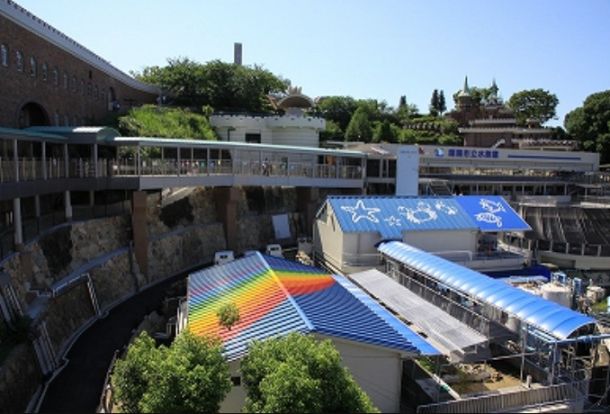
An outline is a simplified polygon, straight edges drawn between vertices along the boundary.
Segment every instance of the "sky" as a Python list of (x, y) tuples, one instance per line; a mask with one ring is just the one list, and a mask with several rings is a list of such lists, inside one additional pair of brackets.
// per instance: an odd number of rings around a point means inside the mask
[(141, 70), (147, 66), (166, 64), (168, 58), (185, 57), (201, 62), (217, 59), (233, 62), (233, 42), (243, 43), (243, 64), (257, 64), (303, 88), (303, 93), (310, 96), (341, 95), (382, 100), (395, 107), (403, 94), (422, 111), (427, 112), (433, 89), (444, 90), (449, 108), (453, 106), (451, 95), (461, 88), (467, 75), (470, 86), (489, 86), (494, 78), (505, 101), (519, 90), (541, 88), (556, 94), (559, 99), (556, 118), (548, 125), (562, 125), (565, 114), (577, 107), (592, 93), (610, 89), (610, 0), (569, 1), (565, 0), (420, 0), (314, 0), (298, 2), (262, 0), (253, 1), (219, 0), (106, 0), (94, 1), (72, 0), (16, 0), (19, 4), (124, 71)]

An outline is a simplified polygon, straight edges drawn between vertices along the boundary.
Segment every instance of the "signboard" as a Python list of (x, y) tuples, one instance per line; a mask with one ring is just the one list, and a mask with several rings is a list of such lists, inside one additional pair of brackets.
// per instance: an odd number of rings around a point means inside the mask
[(396, 181), (396, 190), (395, 195), (400, 196), (416, 196), (418, 193), (419, 171), (419, 147), (412, 145), (406, 146), (399, 146), (397, 154)]
[(272, 215), (272, 221), (276, 240), (287, 239), (291, 237), (289, 224), (288, 219), (288, 214), (280, 214), (278, 215)]

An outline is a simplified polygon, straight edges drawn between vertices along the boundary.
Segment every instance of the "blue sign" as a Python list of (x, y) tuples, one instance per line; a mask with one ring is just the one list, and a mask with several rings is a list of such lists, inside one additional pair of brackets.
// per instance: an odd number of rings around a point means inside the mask
[(447, 151), (449, 157), (458, 158), (470, 158), (491, 159), (495, 159), (499, 158), (499, 151), (495, 150), (475, 149), (452, 148)]

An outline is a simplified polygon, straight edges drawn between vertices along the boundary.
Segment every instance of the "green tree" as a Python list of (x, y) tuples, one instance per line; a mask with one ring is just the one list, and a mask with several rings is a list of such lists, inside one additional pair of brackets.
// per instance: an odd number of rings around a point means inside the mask
[(416, 105), (407, 103), (406, 96), (402, 95), (400, 99), (399, 105), (395, 113), (396, 118), (398, 122), (404, 124), (414, 117), (418, 115), (419, 111)]
[(550, 119), (554, 117), (556, 108), (559, 102), (557, 96), (545, 90), (540, 89), (523, 90), (512, 95), (507, 104), (514, 112), (518, 123), (522, 125), (526, 124), (528, 119), (534, 119), (543, 124)]
[(345, 139), (348, 141), (360, 141), (369, 142), (372, 137), (372, 130), (368, 115), (369, 115), (367, 109), (364, 107), (359, 107), (354, 113), (347, 127), (345, 135)]
[(320, 138), (322, 141), (331, 140), (343, 140), (345, 135), (344, 132), (336, 122), (332, 120), (326, 119), (326, 125), (325, 130), (320, 132)]
[(431, 99), (429, 107), (430, 115), (435, 116), (435, 117), (439, 115), (439, 97), (438, 90), (434, 89)]
[(223, 305), (219, 308), (217, 312), (217, 316), (219, 320), (219, 324), (225, 328), (229, 330), (240, 320), (240, 315), (239, 310), (235, 303), (231, 302)]
[(387, 120), (382, 121), (384, 122), (379, 122), (375, 129), (374, 128), (373, 139), (372, 137), (373, 142), (380, 142), (384, 141), (389, 142), (395, 142), (396, 140), (395, 130), (392, 128), (392, 124)]
[(144, 330), (129, 347), (126, 354), (123, 359), (117, 359), (111, 379), (114, 395), (117, 401), (119, 401), (122, 411), (130, 413), (140, 412), (139, 405), (143, 395), (149, 387), (154, 368), (160, 358), (161, 351), (156, 348), (154, 341)]
[(241, 367), (247, 394), (245, 410), (251, 412), (377, 412), (370, 400), (353, 379), (346, 368), (342, 367), (340, 355), (329, 340), (317, 341), (312, 337), (300, 334), (291, 334), (286, 337), (252, 343), (248, 354), (242, 362)]
[(358, 107), (358, 103), (354, 98), (347, 96), (328, 96), (319, 99), (317, 103), (317, 111), (328, 121), (332, 121), (338, 126), (340, 130), (345, 131), (354, 113)]
[(231, 383), (228, 365), (221, 353), (220, 344), (215, 341), (198, 337), (186, 331), (179, 335), (164, 356), (158, 363), (150, 384), (143, 396), (139, 406), (142, 412), (165, 412), (169, 413), (188, 412), (218, 412), (222, 402), (231, 388)]
[(583, 149), (600, 153), (601, 163), (610, 163), (610, 90), (600, 92), (595, 93), (587, 97), (582, 106), (577, 108), (570, 112), (565, 116), (564, 125), (568, 133), (582, 144)]
[[(480, 104), (483, 100), (487, 100), (493, 92), (493, 87), (478, 87), (474, 86), (469, 88), (469, 92), (475, 104)], [(458, 95), (461, 91), (458, 91), (453, 94), (453, 99), (455, 103), (457, 103)]]
[(275, 75), (269, 71), (259, 66), (244, 66), (227, 63), (216, 60), (203, 64), (192, 61), (187, 58), (168, 59), (168, 65), (163, 67), (155, 66), (145, 68), (141, 73), (134, 73), (135, 77), (141, 81), (158, 85), (172, 97), (174, 104), (199, 108), (206, 104), (217, 110), (244, 111), (258, 112), (271, 109), (268, 98), (268, 94), (282, 92), (286, 89), (290, 82)]
[(439, 94), (438, 101), (438, 110), (441, 115), (447, 110), (445, 97), (444, 95), (444, 91), (442, 90), (441, 89)]
[(231, 386), (228, 365), (222, 356), (219, 342), (197, 337), (185, 330), (173, 343), (169, 348), (164, 346), (157, 348), (153, 339), (143, 332), (128, 349), (124, 358), (117, 360), (111, 380), (116, 398), (122, 410), (129, 412), (217, 412)]

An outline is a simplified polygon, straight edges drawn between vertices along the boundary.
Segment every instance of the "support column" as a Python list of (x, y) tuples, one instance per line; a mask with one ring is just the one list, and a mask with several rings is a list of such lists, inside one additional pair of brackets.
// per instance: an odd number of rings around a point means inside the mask
[(73, 214), (72, 209), (71, 200), (71, 196), (70, 191), (65, 191), (64, 193), (64, 197), (65, 217), (66, 221), (68, 222), (72, 221)]
[(22, 221), (21, 212), (21, 202), (20, 198), (14, 198), (13, 201), (13, 214), (14, 236), (14, 243), (16, 249), (20, 249), (23, 245)]
[(98, 144), (93, 144), (92, 149), (92, 158), (94, 177), (98, 177), (99, 176), (98, 165)]
[(40, 233), (41, 212), (40, 201), (40, 197), (38, 194), (34, 196), (35, 216), (37, 224), (37, 233)]
[(70, 177), (69, 164), (69, 158), (68, 147), (67, 143), (65, 144), (63, 144), (64, 162), (64, 168), (65, 170), (64, 177)]
[(19, 182), (19, 165), (18, 148), (18, 144), (16, 139), (14, 139), (13, 142), (13, 148), (14, 176), (14, 180), (15, 182)]
[(146, 217), (147, 215), (147, 193), (144, 191), (135, 191), (132, 195), (132, 229), (133, 235), (134, 253), (140, 269), (143, 274), (148, 275), (148, 233)]
[(41, 150), (42, 164), (41, 162), (42, 168), (42, 179), (45, 180), (48, 178), (47, 164), (46, 149), (46, 142), (42, 140), (41, 147), (42, 145)]
[(312, 236), (313, 232), (313, 226), (316, 212), (321, 202), (318, 188), (304, 187), (299, 187), (296, 189), (297, 193), (297, 203), (299, 211), (304, 217), (304, 223), (307, 236)]
[(238, 224), (237, 209), (239, 197), (239, 192), (237, 188), (231, 187), (218, 187), (214, 189), (214, 198), (216, 202), (217, 215), (222, 222), (224, 227), (227, 249), (233, 250), (237, 250), (238, 244)]

